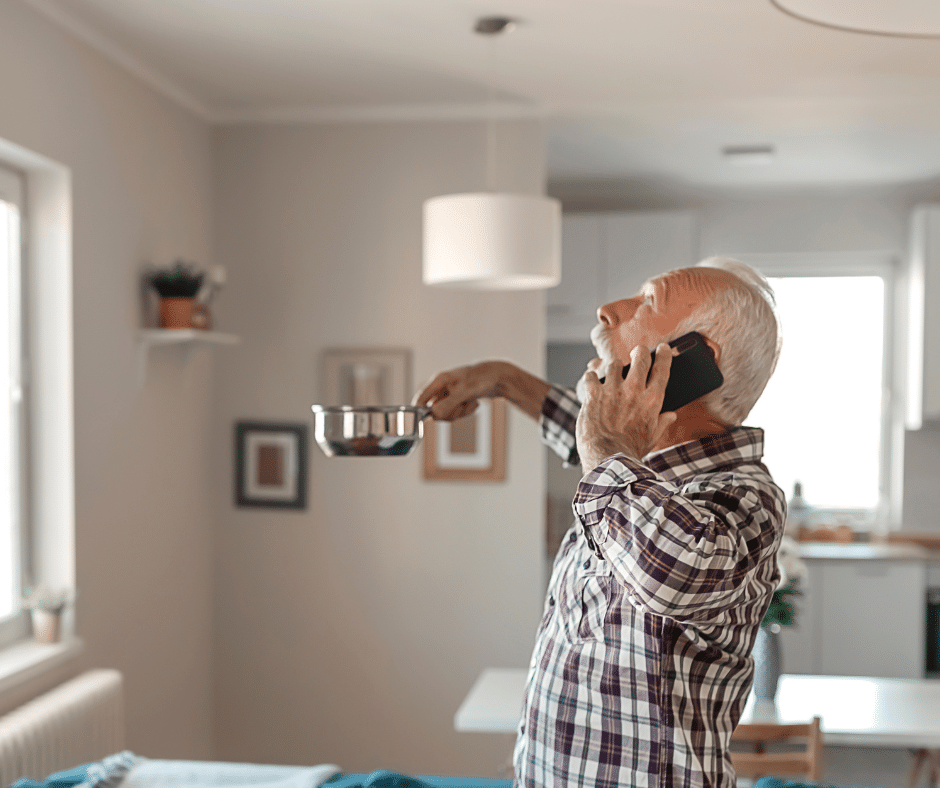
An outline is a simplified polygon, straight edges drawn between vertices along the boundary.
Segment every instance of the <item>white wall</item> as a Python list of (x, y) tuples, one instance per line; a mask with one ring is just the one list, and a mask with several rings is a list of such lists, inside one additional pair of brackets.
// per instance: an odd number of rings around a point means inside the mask
[[(511, 749), (511, 737), (454, 733), (452, 717), (480, 670), (487, 666), (527, 664), (541, 608), (544, 490), (542, 450), (534, 423), (516, 412), (510, 414), (507, 481), (501, 484), (423, 482), (420, 451), (408, 458), (327, 458), (312, 448), (306, 512), (234, 508), (230, 462), (219, 464), (216, 503), (221, 513), (216, 533), (217, 755), (222, 758), (294, 763), (332, 761), (353, 772), (389, 768), (411, 773), (494, 774)], [(217, 133), (217, 238), (231, 283), (220, 302), (219, 323), (243, 337), (238, 350), (219, 357), (215, 455), (230, 457), (234, 421), (244, 418), (313, 423), (309, 406), (318, 400), (318, 362), (325, 347), (411, 347), (417, 386), (441, 369), (489, 357), (504, 357), (540, 374), (544, 363), (544, 296), (540, 293), (484, 293), (431, 289), (421, 284), (421, 201), (437, 194), (482, 188), (483, 129), (478, 123), (221, 128)], [(533, 123), (500, 125), (502, 187), (531, 193), (543, 187), (544, 169), (540, 135)]]
[(153, 356), (146, 387), (136, 388), (134, 336), (141, 322), (139, 273), (144, 263), (169, 263), (176, 255), (212, 263), (210, 133), (206, 126), (53, 27), (17, 1), (0, 4), (0, 138), (54, 160), (70, 170), (73, 205), (73, 282), (75, 398), (75, 528), (78, 632), (85, 642), (84, 654), (52, 674), (0, 700), (3, 709), (69, 674), (91, 667), (117, 667), (126, 676), (128, 699), (128, 746), (151, 756), (208, 757), (211, 753), (211, 580), (212, 560), (209, 470), (219, 459), (209, 457), (211, 358), (198, 352), (188, 359), (173, 349)]

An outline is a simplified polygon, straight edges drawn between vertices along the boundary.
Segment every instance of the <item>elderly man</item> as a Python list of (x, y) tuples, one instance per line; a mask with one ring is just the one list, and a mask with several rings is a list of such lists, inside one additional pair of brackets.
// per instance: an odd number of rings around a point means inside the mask
[[(474, 410), (480, 397), (503, 396), (541, 423), (543, 439), (570, 463), (580, 462), (584, 474), (572, 503), (576, 520), (557, 554), (529, 671), (521, 725), (514, 756), (516, 785), (546, 788), (552, 786), (728, 788), (736, 782), (727, 749), (753, 679), (752, 644), (779, 577), (775, 557), (783, 529), (786, 499), (761, 462), (763, 431), (740, 426), (772, 375), (780, 345), (771, 289), (760, 274), (736, 260), (712, 258), (695, 267), (668, 272), (645, 283), (638, 295), (602, 306), (591, 337), (598, 353), (578, 385), (578, 395), (552, 386), (505, 362), (491, 361), (439, 374), (415, 399), (431, 406), (435, 419), (451, 420)], [(660, 413), (673, 354), (666, 342), (694, 330), (704, 336), (726, 380), (719, 389), (670, 413)], [(627, 377), (621, 377), (625, 359), (631, 363)]]

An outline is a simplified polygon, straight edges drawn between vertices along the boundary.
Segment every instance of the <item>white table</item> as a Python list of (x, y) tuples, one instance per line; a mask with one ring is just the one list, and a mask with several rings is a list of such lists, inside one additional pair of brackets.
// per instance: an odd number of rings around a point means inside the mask
[(491, 668), (483, 671), (478, 678), (456, 713), (454, 719), (455, 730), (463, 732), (479, 732), (516, 733), (519, 726), (526, 674), (526, 669), (503, 669)]
[[(865, 747), (940, 748), (940, 680), (784, 675), (781, 680), (776, 704), (757, 704), (751, 699), (745, 709), (742, 721), (804, 722), (819, 714), (826, 744)], [(457, 731), (516, 733), (519, 725), (526, 671), (522, 669), (488, 669), (483, 671), (455, 714), (454, 724)]]

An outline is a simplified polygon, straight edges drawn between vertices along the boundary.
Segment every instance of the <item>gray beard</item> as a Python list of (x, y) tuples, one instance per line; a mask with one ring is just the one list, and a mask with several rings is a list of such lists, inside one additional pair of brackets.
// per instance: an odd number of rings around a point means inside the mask
[(586, 393), (585, 389), (584, 376), (582, 376), (577, 383), (575, 389), (578, 401), (583, 403), (585, 401)]

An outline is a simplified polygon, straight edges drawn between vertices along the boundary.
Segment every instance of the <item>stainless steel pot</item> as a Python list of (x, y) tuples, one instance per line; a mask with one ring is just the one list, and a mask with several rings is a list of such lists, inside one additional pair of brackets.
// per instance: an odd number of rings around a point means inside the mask
[(406, 456), (412, 452), (423, 436), (423, 421), (431, 412), (430, 408), (405, 406), (372, 406), (366, 407), (313, 405), (315, 441), (327, 456)]

